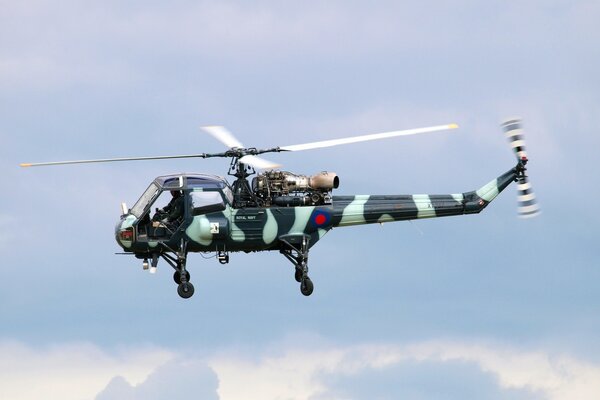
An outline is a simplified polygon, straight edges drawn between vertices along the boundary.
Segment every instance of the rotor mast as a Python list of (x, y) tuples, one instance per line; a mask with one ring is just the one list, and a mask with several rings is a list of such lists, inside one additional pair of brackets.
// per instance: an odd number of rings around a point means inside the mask
[(234, 208), (238, 208), (258, 206), (258, 200), (253, 192), (247, 179), (247, 178), (255, 173), (254, 168), (250, 165), (245, 164), (238, 159), (240, 158), (233, 158), (230, 167), (228, 174), (236, 178), (232, 185), (234, 197)]
[[(248, 181), (248, 177), (257, 173), (253, 165), (273, 168), (279, 165), (269, 163), (264, 160), (257, 157), (255, 155), (271, 152), (276, 152), (285, 151), (278, 147), (267, 149), (245, 148), (233, 148), (226, 152), (231, 157), (231, 161), (228, 175), (232, 176), (236, 178), (232, 185), (234, 197), (234, 208), (255, 207), (260, 206), (261, 202), (252, 189)], [(248, 163), (244, 162), (244, 159), (248, 161)]]

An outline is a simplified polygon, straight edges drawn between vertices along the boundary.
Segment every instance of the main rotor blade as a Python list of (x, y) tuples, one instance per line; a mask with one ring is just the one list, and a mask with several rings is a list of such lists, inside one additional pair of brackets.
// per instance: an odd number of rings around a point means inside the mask
[(224, 144), (229, 148), (244, 148), (244, 145), (230, 132), (223, 126), (204, 126), (200, 128), (205, 131)]
[(285, 146), (279, 147), (283, 151), (297, 151), (329, 147), (340, 145), (389, 138), (399, 136), (405, 136), (431, 132), (458, 128), (458, 124), (452, 124), (421, 128), (396, 131), (372, 134), (345, 138), (335, 139), (323, 141), (301, 144)]
[[(202, 129), (224, 144), (226, 146), (231, 149), (236, 148), (243, 149), (244, 145), (229, 131), (224, 126), (203, 126)], [(252, 155), (247, 155), (240, 158), (239, 161), (245, 164), (251, 165), (255, 168), (264, 169), (272, 169), (281, 167), (281, 164), (277, 164), (263, 158)]]
[(239, 159), (241, 163), (250, 165), (255, 168), (264, 169), (273, 169), (281, 167), (281, 164), (277, 164), (263, 158), (257, 156), (251, 155), (247, 155)]
[(23, 167), (46, 166), (75, 164), (94, 163), (128, 161), (151, 160), (169, 159), (188, 158), (203, 158), (212, 157), (217, 155), (201, 153), (201, 154), (180, 155), (164, 156), (136, 157), (113, 158), (105, 159), (78, 160), (68, 161), (47, 162), (37, 163), (21, 163), (20, 166)]

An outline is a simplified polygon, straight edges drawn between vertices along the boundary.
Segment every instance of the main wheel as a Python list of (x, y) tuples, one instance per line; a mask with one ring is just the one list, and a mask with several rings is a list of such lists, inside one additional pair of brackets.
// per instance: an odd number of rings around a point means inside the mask
[[(173, 277), (174, 280), (177, 285), (181, 284), (181, 272), (179, 271), (175, 271)], [(188, 283), (190, 279), (190, 275), (189, 271), (185, 271), (186, 280)]]
[(190, 282), (186, 282), (186, 283), (179, 284), (177, 291), (180, 297), (181, 297), (185, 299), (190, 298), (194, 293), (194, 287)]
[(295, 280), (299, 283), (301, 283), (302, 279), (302, 269), (300, 267), (296, 266), (295, 271)]
[(300, 287), (301, 293), (306, 296), (310, 296), (313, 292), (314, 286), (310, 278), (309, 277), (305, 277), (302, 281)]

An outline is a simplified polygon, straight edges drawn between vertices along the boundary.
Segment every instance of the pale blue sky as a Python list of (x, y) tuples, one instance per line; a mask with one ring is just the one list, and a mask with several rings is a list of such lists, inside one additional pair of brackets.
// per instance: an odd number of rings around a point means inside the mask
[[(502, 1), (376, 2), (214, 2), (97, 2), (1, 1), (0, 6), (0, 163), (6, 182), (0, 206), (0, 378), (0, 398), (23, 399), (46, 398), (77, 399), (172, 398), (185, 391), (191, 398), (326, 399), (400, 398), (425, 399), (452, 398), (586, 399), (600, 396), (600, 269), (598, 263), (598, 152), (600, 5), (593, 1)], [(454, 193), (475, 189), (512, 167), (515, 160), (498, 125), (505, 117), (524, 117), (530, 160), (530, 175), (544, 213), (534, 221), (516, 219), (516, 188), (510, 187), (482, 215), (332, 230), (311, 252), (310, 266), (316, 292), (307, 299), (299, 293), (291, 264), (279, 254), (234, 254), (226, 267), (192, 254), (189, 264), (197, 294), (187, 302), (178, 298), (169, 267), (162, 264), (154, 277), (142, 271), (139, 260), (118, 255), (113, 233), (122, 200), (131, 205), (155, 176), (185, 171), (224, 174), (228, 164), (222, 160), (185, 160), (22, 170), (21, 162), (220, 151), (220, 144), (197, 128), (202, 125), (225, 124), (246, 146), (274, 146), (455, 122), (462, 127), (456, 131), (270, 157), (298, 174), (335, 171), (342, 177), (338, 194)], [(172, 385), (178, 370), (186, 379), (185, 389)]]

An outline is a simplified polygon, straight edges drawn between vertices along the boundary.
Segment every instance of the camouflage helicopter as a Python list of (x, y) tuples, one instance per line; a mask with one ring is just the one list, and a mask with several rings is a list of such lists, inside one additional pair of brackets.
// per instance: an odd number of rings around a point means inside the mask
[[(313, 292), (313, 283), (308, 275), (308, 251), (330, 230), (337, 227), (479, 213), (502, 191), (513, 181), (518, 182), (520, 209), (520, 217), (532, 217), (540, 211), (525, 173), (527, 160), (520, 119), (511, 119), (502, 125), (517, 157), (517, 165), (477, 190), (457, 194), (435, 195), (422, 194), (402, 195), (370, 195), (334, 196), (331, 192), (339, 187), (340, 181), (336, 173), (322, 172), (312, 176), (299, 175), (275, 169), (280, 166), (258, 156), (265, 153), (299, 151), (457, 128), (456, 124), (381, 133), (295, 145), (260, 149), (243, 146), (225, 127), (214, 126), (202, 128), (228, 147), (224, 152), (168, 156), (117, 158), (20, 164), (24, 167), (159, 159), (224, 157), (231, 159), (228, 174), (236, 179), (231, 184), (223, 177), (203, 174), (187, 173), (157, 177), (130, 209), (122, 202), (122, 214), (115, 230), (116, 241), (126, 253), (142, 260), (143, 268), (155, 273), (160, 258), (172, 267), (179, 297), (188, 298), (195, 292), (186, 263), (189, 252), (214, 253), (219, 263), (228, 264), (230, 252), (279, 251), (293, 264), (295, 278), (303, 295), (308, 296)], [(169, 197), (169, 192), (172, 198), (166, 206), (159, 208)], [(255, 174), (250, 183), (247, 178)], [(266, 170), (256, 174), (256, 169)]]

